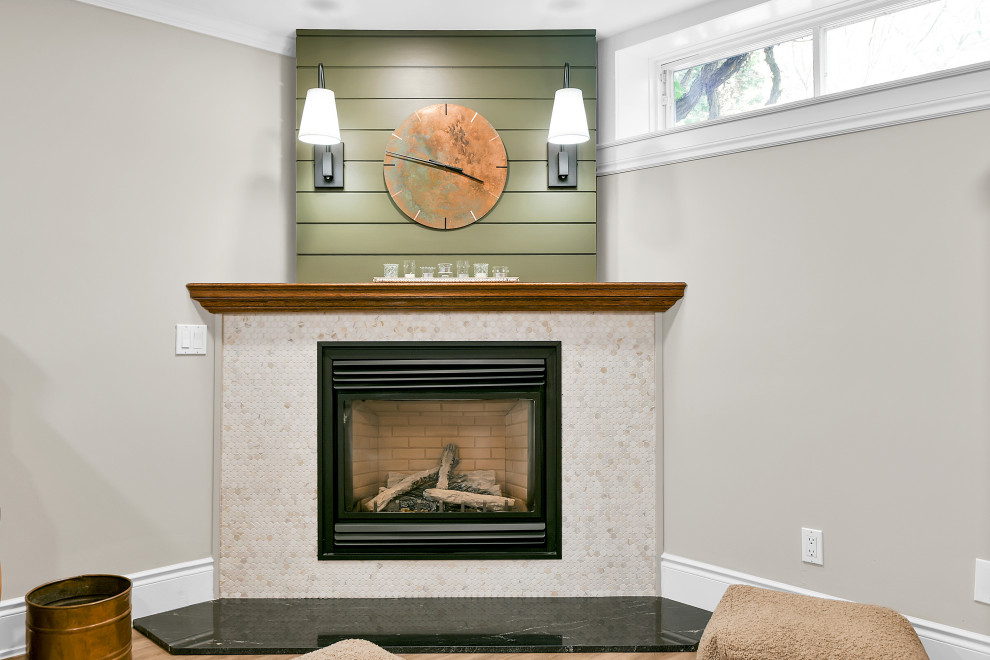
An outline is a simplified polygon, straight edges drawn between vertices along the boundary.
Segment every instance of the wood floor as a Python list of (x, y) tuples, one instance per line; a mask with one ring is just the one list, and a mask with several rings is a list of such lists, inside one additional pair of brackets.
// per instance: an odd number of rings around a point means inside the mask
[[(415, 654), (401, 656), (407, 660), (695, 660), (696, 653), (637, 653), (587, 654), (566, 653), (562, 654)], [(199, 660), (206, 660), (232, 657), (230, 656), (174, 656), (170, 655), (138, 632), (133, 631), (133, 660), (163, 660), (180, 657), (193, 657)], [(295, 655), (252, 655), (240, 657), (252, 660), (286, 660), (299, 657)], [(23, 660), (24, 656), (18, 656), (15, 660)]]

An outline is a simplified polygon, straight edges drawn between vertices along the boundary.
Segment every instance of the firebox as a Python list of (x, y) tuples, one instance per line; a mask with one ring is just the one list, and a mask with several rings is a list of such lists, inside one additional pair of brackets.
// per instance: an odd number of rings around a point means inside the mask
[(318, 470), (319, 559), (538, 559), (561, 558), (561, 345), (557, 342), (319, 342)]

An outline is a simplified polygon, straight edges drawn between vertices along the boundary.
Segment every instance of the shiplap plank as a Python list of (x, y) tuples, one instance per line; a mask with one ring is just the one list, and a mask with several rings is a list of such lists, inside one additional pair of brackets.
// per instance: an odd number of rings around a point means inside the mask
[[(547, 160), (547, 129), (539, 129), (517, 130), (497, 130), (503, 141), (510, 162), (517, 160)], [(382, 160), (385, 145), (391, 135), (391, 130), (345, 130), (342, 133), (345, 160)], [(578, 159), (594, 161), (596, 157), (596, 131), (590, 130), (590, 140), (578, 146)], [(296, 160), (313, 160), (313, 146), (296, 140)]]
[(478, 246), (484, 246), (486, 252), (512, 254), (594, 254), (596, 250), (596, 226), (591, 224), (486, 224), (482, 221), (457, 230), (444, 231), (428, 229), (410, 221), (402, 225), (358, 224), (297, 224), (297, 254), (451, 254), (476, 252)]
[[(337, 104), (339, 123), (342, 128), (393, 130), (406, 118), (421, 108), (438, 103), (446, 103), (462, 105), (480, 113), (498, 130), (509, 129), (548, 129), (553, 105), (553, 99), (473, 99), (434, 97), (430, 98), (402, 99), (338, 99)], [(596, 100), (584, 100), (589, 127), (596, 127)], [(298, 127), (305, 99), (296, 99), (296, 129)]]
[[(548, 191), (548, 174), (546, 161), (522, 161), (510, 164), (508, 177), (505, 190), (523, 192)], [(586, 192), (595, 191), (597, 182), (595, 162), (578, 161), (578, 185), (575, 191)]]
[[(499, 134), (502, 138), (510, 162), (522, 160), (530, 160), (547, 161), (547, 129), (535, 129), (533, 130), (500, 130)], [(589, 140), (578, 145), (578, 160), (596, 161), (596, 146), (597, 132), (591, 128)]]
[[(555, 91), (563, 85), (563, 65), (541, 68), (413, 67), (329, 67), (324, 62), (325, 86), (333, 91), (337, 99), (366, 98), (416, 98), (428, 93), (430, 97), (489, 98), (516, 98), (553, 99)], [(576, 68), (572, 66), (570, 70), (570, 86), (581, 89), (585, 98), (596, 99), (596, 68)], [(317, 67), (297, 68), (296, 98), (305, 98), (306, 91), (318, 84)]]
[[(459, 259), (467, 259), (472, 262), (483, 261), (495, 265), (506, 265), (510, 275), (519, 277), (526, 282), (575, 282), (596, 281), (596, 255), (511, 255), (459, 254), (453, 255), (431, 254), (415, 256), (418, 265), (434, 265), (441, 262), (453, 262)], [(301, 255), (297, 257), (297, 281), (306, 283), (355, 282), (371, 282), (373, 277), (382, 276), (383, 264), (387, 262), (396, 263), (397, 256), (390, 255), (335, 255), (329, 256)]]
[[(355, 192), (380, 192), (386, 190), (383, 173), (383, 164), (379, 162), (357, 161), (348, 161), (344, 161), (344, 187), (343, 191), (327, 190), (322, 194), (345, 194), (344, 191)], [(505, 191), (524, 192), (536, 192), (548, 190), (547, 181), (547, 163), (543, 161), (520, 161), (509, 164)], [(596, 191), (595, 163), (590, 161), (578, 161), (578, 191)], [(315, 190), (313, 183), (313, 163), (309, 161), (297, 161), (297, 192), (309, 192)]]
[(342, 66), (447, 66), (454, 63), (460, 66), (522, 66), (527, 67), (562, 66), (565, 61), (576, 67), (595, 67), (597, 58), (596, 40), (594, 34), (579, 36), (564, 35), (502, 36), (488, 34), (466, 35), (434, 35), (420, 33), (403, 36), (333, 36), (301, 35), (297, 37), (296, 48), (297, 66), (315, 66), (320, 63)]
[[(596, 222), (596, 194), (592, 192), (562, 192), (558, 189), (544, 192), (505, 192), (494, 208), (482, 221), (489, 223), (526, 223), (531, 222), (592, 223)], [(371, 193), (344, 193), (334, 191), (326, 193), (322, 192), (296, 194), (297, 223), (346, 223), (405, 224), (409, 219), (393, 204), (387, 192)]]

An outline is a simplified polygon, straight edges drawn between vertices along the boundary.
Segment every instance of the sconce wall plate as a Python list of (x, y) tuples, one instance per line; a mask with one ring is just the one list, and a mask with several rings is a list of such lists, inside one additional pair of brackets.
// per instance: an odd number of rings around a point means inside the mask
[(577, 157), (578, 144), (561, 145), (548, 143), (548, 188), (576, 188), (578, 184), (577, 171), (578, 162)]
[[(331, 145), (314, 145), (314, 187), (318, 189), (339, 188), (344, 188), (344, 159), (343, 154), (344, 142)], [(329, 176), (325, 175), (325, 170), (329, 170)]]

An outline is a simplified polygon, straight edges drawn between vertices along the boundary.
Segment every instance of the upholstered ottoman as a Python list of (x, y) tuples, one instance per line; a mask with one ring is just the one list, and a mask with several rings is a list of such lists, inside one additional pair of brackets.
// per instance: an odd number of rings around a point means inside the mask
[(734, 584), (727, 590), (713, 614), (700, 640), (697, 660), (928, 660), (928, 656), (910, 623), (895, 611), (883, 607), (790, 594)]
[(329, 646), (301, 656), (297, 660), (403, 660), (398, 656), (390, 653), (378, 646), (368, 641), (357, 639), (350, 639), (337, 642)]

